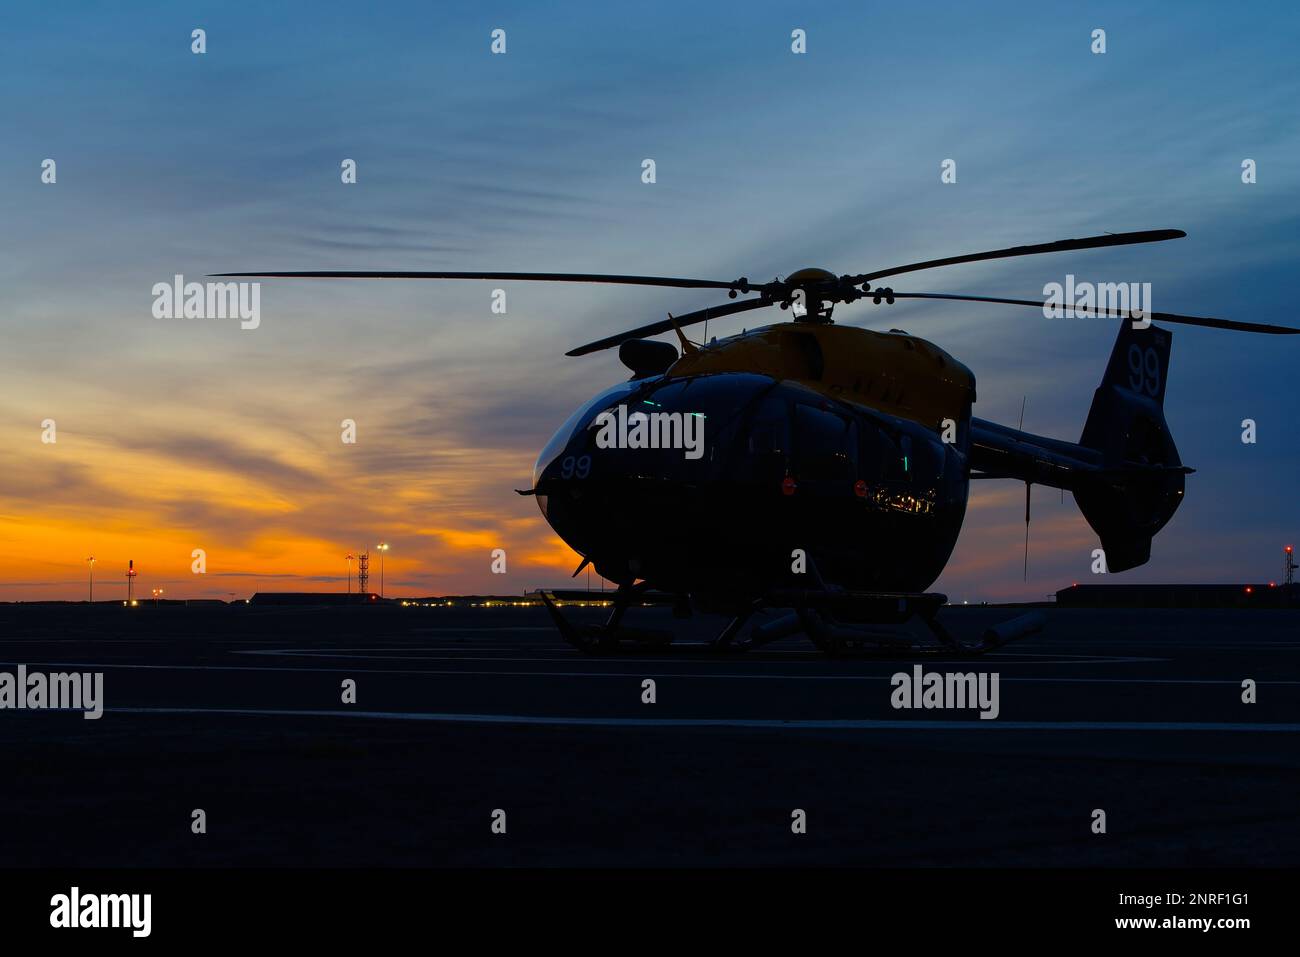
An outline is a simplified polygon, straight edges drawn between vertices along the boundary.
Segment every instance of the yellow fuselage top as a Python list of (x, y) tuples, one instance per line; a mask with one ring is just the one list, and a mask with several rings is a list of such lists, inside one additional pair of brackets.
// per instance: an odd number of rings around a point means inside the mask
[(666, 372), (668, 379), (718, 372), (744, 372), (768, 375), (779, 380), (793, 380), (826, 396), (911, 420), (937, 431), (946, 417), (961, 422), (975, 399), (975, 380), (968, 367), (928, 341), (897, 332), (881, 333), (853, 327), (814, 323), (780, 323), (744, 333), (682, 355)]

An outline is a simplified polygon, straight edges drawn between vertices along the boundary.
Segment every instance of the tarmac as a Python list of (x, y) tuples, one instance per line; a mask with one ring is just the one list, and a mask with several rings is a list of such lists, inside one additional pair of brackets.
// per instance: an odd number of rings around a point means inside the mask
[[(707, 866), (873, 866), (1228, 867), (1293, 866), (1300, 857), (1300, 634), (1295, 610), (1164, 610), (1047, 608), (1044, 631), (982, 657), (826, 658), (800, 637), (746, 653), (712, 654), (701, 643), (724, 624), (714, 617), (675, 622), (664, 608), (633, 609), (628, 623), (679, 629), (683, 646), (587, 658), (564, 644), (541, 608), (305, 608), (0, 605), (0, 672), (101, 672), (104, 713), (97, 721), (69, 711), (0, 709), (0, 749), (6, 769), (0, 795), (0, 867)], [(924, 672), (997, 674), (998, 716), (984, 719), (976, 708), (896, 709), (893, 674)], [(955, 635), (969, 639), (1020, 609), (951, 606), (940, 618)], [(1242, 702), (1246, 679), (1255, 682), (1256, 703)], [(204, 811), (206, 833), (193, 833), (196, 809)], [(588, 621), (605, 612), (576, 608)]]

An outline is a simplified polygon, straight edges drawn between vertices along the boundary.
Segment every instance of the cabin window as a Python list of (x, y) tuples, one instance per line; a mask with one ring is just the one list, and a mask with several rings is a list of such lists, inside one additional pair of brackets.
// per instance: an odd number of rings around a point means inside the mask
[(747, 456), (751, 464), (753, 477), (761, 482), (778, 481), (785, 475), (790, 448), (789, 409), (787, 401), (781, 395), (768, 395), (759, 401), (750, 420), (746, 441)]
[(901, 434), (897, 436), (893, 454), (885, 459), (885, 479), (895, 481), (911, 481), (914, 474), (914, 460), (911, 435)]
[(858, 438), (852, 422), (839, 414), (799, 403), (796, 407), (795, 423), (796, 477), (808, 480), (841, 480), (852, 483), (856, 478), (856, 457)]

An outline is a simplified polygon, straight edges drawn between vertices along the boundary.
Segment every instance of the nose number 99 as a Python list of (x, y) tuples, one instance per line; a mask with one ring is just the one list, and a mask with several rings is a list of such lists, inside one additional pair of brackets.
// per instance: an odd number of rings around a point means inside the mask
[(565, 479), (575, 478), (584, 479), (589, 476), (591, 464), (591, 458), (588, 454), (579, 457), (567, 456), (561, 461), (561, 477)]

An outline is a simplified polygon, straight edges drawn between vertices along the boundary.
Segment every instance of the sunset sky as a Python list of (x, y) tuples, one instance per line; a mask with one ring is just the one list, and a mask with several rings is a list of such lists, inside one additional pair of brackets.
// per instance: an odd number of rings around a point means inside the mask
[[(1300, 251), (1300, 138), (1295, 54), (1300, 15), (1292, 4), (1180, 4), (1176, 23), (1157, 4), (973, 4), (749, 3), (744, 14), (706, 4), (185, 3), (14, 6), (0, 35), (0, 220), (5, 238), (0, 273), (0, 601), (85, 597), (87, 556), (96, 555), (96, 597), (119, 597), (128, 558), (140, 568), (139, 589), (164, 587), (168, 597), (244, 597), (257, 590), (343, 590), (346, 554), (385, 539), (388, 594), (510, 593), (564, 582), (577, 561), (519, 489), (554, 428), (587, 397), (628, 375), (613, 352), (564, 359), (569, 347), (717, 299), (688, 290), (507, 284), (508, 314), (491, 314), (491, 283), (266, 281), (258, 330), (241, 330), (235, 320), (154, 319), (152, 285), (237, 270), (348, 269), (550, 270), (765, 279), (811, 264), (844, 273), (1003, 246), (1135, 229), (1185, 228), (1189, 238), (1160, 245), (969, 265), (897, 278), (896, 289), (1038, 298), (1047, 281), (1151, 281), (1155, 309), (1297, 325), (1294, 264)], [(1195, 468), (1182, 509), (1155, 541), (1152, 563), (1111, 581), (1261, 581), (1280, 577), (1282, 545), (1300, 538), (1296, 370), (1300, 341), (1177, 327), (1165, 410), (1184, 462)], [(978, 377), (976, 415), (1016, 425), (1024, 398), (1026, 430), (1076, 440), (1116, 331), (1107, 320), (1047, 320), (1031, 309), (952, 303), (865, 304), (838, 308), (836, 321), (923, 335), (963, 360)], [(1088, 575), (1095, 539), (1068, 495), (1036, 488), (1029, 583), (1022, 582), (1023, 486), (977, 484), (961, 542), (937, 588), (957, 600), (1037, 598)], [(490, 574), (490, 551), (506, 548), (509, 574)], [(711, 324), (710, 335), (738, 332), (752, 317)], [(507, 54), (490, 55), (490, 31), (507, 30)], [(808, 53), (790, 53), (792, 29), (807, 30)], [(190, 574), (192, 549), (207, 551), (207, 574)], [(207, 54), (191, 54), (191, 30), (207, 30)], [(1257, 420), (1258, 444), (1241, 443), (1242, 419)], [(358, 183), (339, 182), (344, 158), (357, 160)], [(939, 182), (943, 159), (957, 160), (957, 184)], [(1258, 183), (1241, 183), (1242, 159), (1257, 161)], [(339, 441), (344, 418), (358, 423), (356, 445)], [(43, 159), (57, 161), (57, 184), (41, 183)], [(642, 159), (656, 160), (657, 183), (641, 183)], [(1089, 51), (1096, 27), (1107, 30), (1107, 53)], [(42, 443), (44, 419), (56, 421), (57, 443)]]

